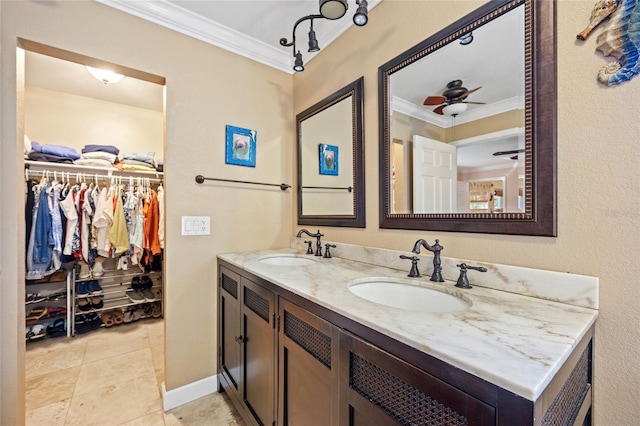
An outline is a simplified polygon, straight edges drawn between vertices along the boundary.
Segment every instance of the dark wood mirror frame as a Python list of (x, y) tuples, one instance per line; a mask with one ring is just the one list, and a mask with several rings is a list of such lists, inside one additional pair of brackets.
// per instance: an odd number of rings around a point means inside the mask
[[(557, 196), (556, 180), (557, 174), (556, 156), (557, 98), (556, 77), (557, 73), (556, 44), (556, 0), (492, 0), (381, 66), (378, 71), (379, 95), (379, 154), (381, 182), (380, 187), (380, 228), (525, 235), (557, 236), (556, 222)], [(391, 180), (390, 167), (389, 79), (392, 74), (472, 30), (523, 4), (525, 8), (525, 166), (525, 213), (484, 213), (392, 214), (390, 206)]]
[[(297, 165), (298, 225), (334, 226), (341, 227), (357, 227), (362, 228), (366, 227), (365, 208), (365, 196), (364, 192), (365, 184), (364, 161), (363, 112), (364, 94), (363, 86), (364, 76), (360, 78), (300, 113), (296, 117), (297, 141)], [(353, 153), (353, 215), (304, 215), (302, 209), (303, 205), (302, 198), (302, 175), (301, 122), (327, 109), (348, 97), (351, 97), (352, 109)]]

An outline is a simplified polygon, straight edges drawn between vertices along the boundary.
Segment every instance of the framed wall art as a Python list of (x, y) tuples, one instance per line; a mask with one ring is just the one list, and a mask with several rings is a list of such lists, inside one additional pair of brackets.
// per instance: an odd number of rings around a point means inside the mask
[(339, 152), (337, 146), (325, 144), (319, 144), (319, 155), (320, 175), (338, 175), (338, 156)]
[(256, 167), (256, 147), (257, 131), (228, 125), (226, 127), (226, 152), (225, 163), (235, 165), (251, 167)]

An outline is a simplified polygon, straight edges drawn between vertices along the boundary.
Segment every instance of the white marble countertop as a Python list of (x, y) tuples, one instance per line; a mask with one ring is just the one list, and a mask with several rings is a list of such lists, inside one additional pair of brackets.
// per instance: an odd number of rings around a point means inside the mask
[[(474, 375), (532, 401), (538, 398), (571, 353), (573, 349), (597, 318), (598, 310), (477, 286), (466, 290), (455, 288), (455, 282), (436, 283), (429, 281), (429, 276), (408, 279), (406, 270), (402, 271), (336, 257), (328, 259), (301, 254), (293, 248), (218, 255), (219, 258), (288, 290)], [(385, 277), (446, 292), (463, 298), (472, 304), (467, 310), (448, 313), (431, 313), (408, 311), (376, 304), (355, 296), (348, 288), (351, 281), (371, 277)], [(278, 266), (260, 262), (259, 258), (279, 254), (295, 254), (317, 261), (307, 266)], [(474, 284), (474, 271), (469, 271), (469, 280)]]

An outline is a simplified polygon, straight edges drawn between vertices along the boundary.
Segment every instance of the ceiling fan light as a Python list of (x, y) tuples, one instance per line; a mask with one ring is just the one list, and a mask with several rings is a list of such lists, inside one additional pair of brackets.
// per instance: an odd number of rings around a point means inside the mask
[(353, 18), (354, 24), (358, 26), (363, 26), (367, 24), (368, 20), (368, 12), (367, 8), (368, 4), (367, 0), (358, 0), (355, 2), (359, 5)]
[(454, 103), (448, 105), (444, 107), (442, 111), (445, 116), (455, 116), (466, 111), (468, 106), (464, 103)]
[(124, 75), (113, 72), (113, 71), (96, 68), (84, 65), (92, 76), (106, 84), (116, 83), (120, 81), (124, 78)]
[(348, 6), (347, 0), (320, 0), (320, 14), (325, 18), (331, 20), (339, 19), (347, 12)]

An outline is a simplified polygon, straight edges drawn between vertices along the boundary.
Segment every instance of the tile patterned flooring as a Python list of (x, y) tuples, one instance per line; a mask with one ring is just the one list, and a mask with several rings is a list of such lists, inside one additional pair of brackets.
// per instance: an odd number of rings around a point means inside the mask
[(162, 411), (161, 385), (164, 378), (164, 325), (162, 319), (146, 319), (135, 322), (98, 330), (71, 338), (53, 338), (43, 341), (28, 343), (26, 354), (26, 426), (56, 426), (60, 425), (109, 426), (125, 425), (134, 426), (214, 425), (218, 426), (245, 425), (231, 405), (226, 395), (215, 393), (174, 409), (166, 413)]

